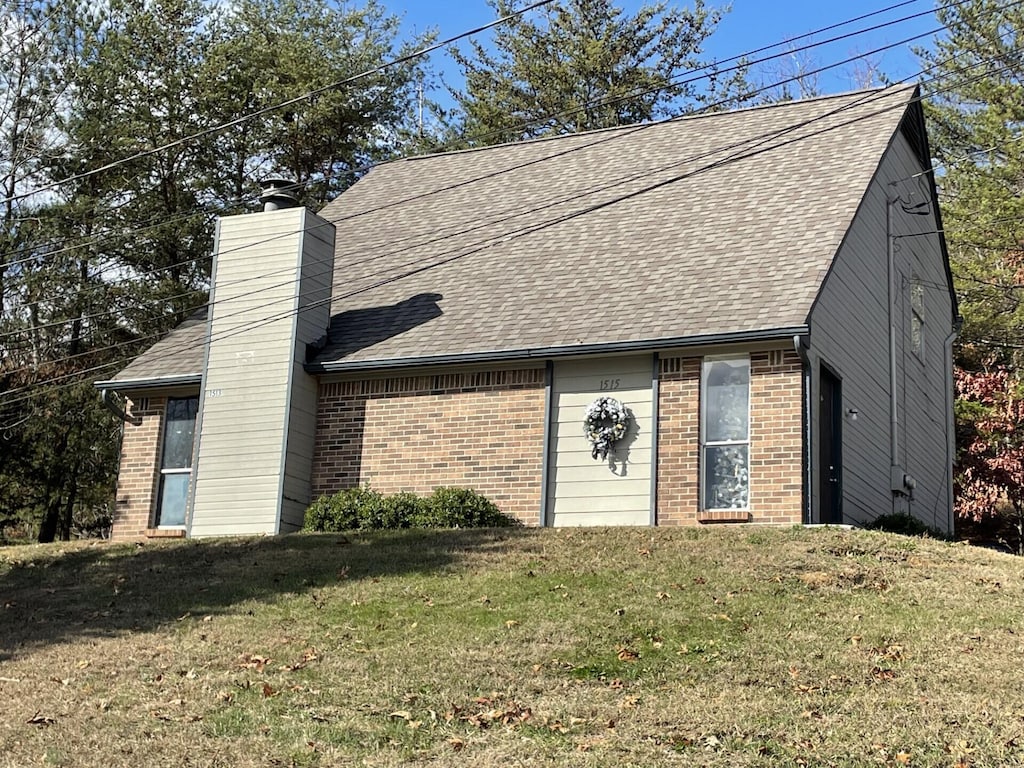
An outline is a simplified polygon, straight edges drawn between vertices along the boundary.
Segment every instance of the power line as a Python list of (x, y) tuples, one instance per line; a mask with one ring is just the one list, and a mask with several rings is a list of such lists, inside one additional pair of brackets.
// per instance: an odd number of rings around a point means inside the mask
[[(816, 30), (730, 57), (712, 62), (700, 68), (671, 79), (666, 83), (653, 88), (612, 98), (602, 98), (593, 100), (575, 109), (558, 112), (521, 122), (512, 128), (454, 139), (451, 143), (460, 143), (467, 140), (472, 142), (486, 139), (506, 133), (508, 129), (517, 132), (531, 125), (543, 122), (552, 118), (571, 114), (579, 109), (610, 104), (630, 98), (640, 97), (681, 85), (691, 83), (727, 72), (739, 70), (743, 68), (832, 43), (932, 14), (931, 10), (910, 15), (810, 44), (752, 61), (745, 61), (747, 57), (848, 25), (904, 6), (913, 4), (920, 0), (905, 0), (881, 9), (825, 26)], [(804, 73), (753, 91), (747, 95), (748, 100), (753, 96), (810, 75), (819, 73), (825, 69), (832, 68), (875, 53), (933, 34), (942, 28), (937, 29), (875, 50), (870, 53), (856, 56), (835, 65), (831, 65), (808, 73)], [(371, 169), (379, 163), (371, 163), (348, 169), (347, 173), (359, 174)], [(38, 254), (18, 260), (6, 262), (10, 264), (26, 263), (37, 260)], [(943, 7), (949, 8), (960, 5), (973, 0), (958, 0)], [(718, 69), (719, 65), (734, 61), (742, 63), (723, 69)], [(141, 229), (112, 234), (110, 238), (117, 238)], [(727, 99), (715, 103), (709, 107), (719, 107), (733, 100)], [(190, 215), (216, 215), (217, 209)], [(99, 172), (103, 168), (90, 170), (85, 175)], [(162, 227), (166, 222), (159, 222), (152, 227)], [(75, 246), (63, 248), (60, 252), (72, 250)], [(692, 73), (702, 71), (704, 74), (694, 75)], [(127, 162), (133, 158), (128, 158), (118, 162)], [(1014, 2), (1009, 5), (1016, 5), (1020, 2)], [(189, 137), (178, 141), (187, 141)]]
[[(802, 51), (832, 43), (932, 14), (931, 10), (911, 15), (873, 26), (856, 30), (850, 33), (813, 43), (750, 62), (744, 60), (748, 57), (857, 22), (915, 3), (921, 0), (904, 0), (887, 7), (831, 24), (801, 35), (795, 36), (736, 55), (727, 58), (714, 61), (696, 70), (691, 70), (671, 79), (666, 83), (656, 87), (612, 98), (599, 98), (586, 103), (575, 109), (558, 112), (521, 122), (508, 130), (518, 132), (532, 125), (577, 111), (577, 109), (610, 104), (626, 99), (640, 97), (681, 85), (687, 84), (727, 72), (734, 71)], [(503, 129), (455, 139), (448, 144), (461, 143), (465, 141), (474, 142), (488, 139), (507, 132)], [(348, 173), (357, 175), (373, 168), (379, 163), (371, 163), (348, 169)], [(39, 256), (33, 255), (22, 259), (6, 261), (8, 265), (35, 261)], [(743, 62), (735, 66), (718, 70), (719, 65), (731, 62)], [(74, 249), (74, 245), (57, 251), (44, 254), (48, 256)], [(129, 230), (110, 236), (114, 238), (140, 230)], [(213, 215), (218, 211), (214, 210), (191, 215)], [(958, 5), (972, 0), (959, 0), (947, 7)], [(98, 173), (101, 169), (94, 169), (86, 173)], [(762, 92), (767, 89), (757, 89), (752, 95)], [(20, 253), (27, 253), (32, 249), (22, 249)], [(781, 84), (773, 84), (767, 88), (777, 87)], [(725, 102), (719, 101), (715, 106), (720, 106)], [(704, 74), (694, 75), (693, 73), (702, 71)], [(803, 76), (784, 81), (783, 84)], [(127, 162), (132, 158), (128, 158), (120, 162)], [(11, 255), (18, 255), (20, 251), (16, 251)], [(26, 197), (34, 193), (25, 193)], [(161, 226), (159, 222), (154, 227)]]
[[(914, 99), (876, 110), (866, 115), (832, 126), (827, 126), (811, 133), (743, 153), (737, 153), (689, 172), (655, 183), (641, 190), (625, 194), (611, 201), (604, 202), (534, 225), (524, 227), (514, 233), (504, 233), (501, 239), (505, 241), (528, 235), (549, 227), (653, 190), (726, 164), (758, 155), (873, 117), (896, 108), (905, 109)], [(415, 267), (401, 274), (389, 276), (367, 286), (332, 297), (319, 303), (348, 298), (405, 278), (475, 254), (490, 246), (489, 239), (474, 247), (422, 266)], [(242, 328), (222, 333), (200, 343), (204, 345), (248, 331), (295, 314), (293, 308)], [(48, 380), (52, 383), (71, 378), (79, 378), (86, 373), (91, 373), (112, 368), (122, 361), (113, 361)], [(802, 122), (778, 133), (789, 132), (852, 108), (859, 103), (855, 102), (840, 107), (830, 112)], [(174, 356), (197, 345), (189, 344), (167, 351), (156, 360)], [(865, 104), (889, 94), (875, 91), (868, 94), (858, 101)], [(81, 354), (81, 358), (108, 349), (104, 348)], [(9, 394), (16, 394), (32, 388), (23, 387)], [(268, 308), (277, 302), (269, 302), (261, 308)], [(770, 140), (770, 136), (761, 140), (761, 144)], [(314, 303), (303, 309), (310, 309), (318, 304)], [(109, 348), (115, 348), (121, 345), (113, 345)]]
[[(474, 252), (480, 249), (476, 249), (467, 253), (460, 254), (450, 259), (446, 259), (436, 263), (415, 269), (402, 275), (393, 276), (393, 277), (388, 278), (383, 282), (393, 282), (394, 280), (401, 279), (415, 273), (431, 268), (438, 266), (449, 261), (454, 260), (454, 258), (461, 258)], [(100, 369), (104, 369), (115, 366), (117, 362), (111, 362), (98, 367)], [(384, 283), (378, 283), (360, 290), (359, 292), (363, 292), (366, 290), (370, 290)], [(777, 148), (777, 146), (782, 146), (787, 143), (791, 143), (792, 139), (788, 142), (771, 147), (765, 150), (760, 150), (758, 153), (761, 151), (767, 151), (771, 149)], [(83, 353), (83, 355), (88, 354), (95, 354), (96, 352), (103, 351), (108, 348), (97, 350), (91, 350), (87, 353)], [(80, 371), (73, 374), (69, 374), (68, 377), (73, 376), (79, 376), (85, 372)], [(555, 223), (557, 223), (557, 220), (548, 222), (541, 226), (550, 226)], [(59, 359), (54, 361), (50, 361), (51, 365), (63, 361)], [(749, 152), (748, 154), (740, 156), (735, 156), (741, 159), (743, 157), (752, 156)], [(905, 109), (906, 103), (902, 103), (899, 106)], [(116, 348), (118, 346), (124, 346), (122, 345), (111, 345), (113, 346), (109, 348)], [(839, 62), (841, 63), (831, 66), (837, 66), (847, 62)], [(271, 318), (266, 322), (269, 322), (277, 318)], [(907, 41), (902, 41), (896, 44), (902, 44)], [(633, 130), (638, 130), (643, 128), (643, 125), (639, 128)], [(345, 298), (345, 296), (335, 297), (336, 298)], [(709, 166), (702, 170), (705, 170), (713, 166)], [(288, 313), (284, 313), (286, 314), (281, 316), (287, 316)], [(574, 215), (582, 215), (578, 213)], [(486, 247), (486, 243), (485, 245), (480, 247)], [(535, 228), (528, 228), (532, 230)], [(768, 86), (773, 88), (774, 86)], [(629, 135), (628, 133), (623, 135)], [(722, 151), (720, 148), (718, 151)], [(350, 295), (355, 295), (353, 294), (347, 294)], [(937, 93), (941, 91), (936, 91)]]
[(77, 174), (41, 186), (33, 190), (0, 199), (0, 204), (21, 200), (54, 188), (113, 169), (125, 164), (173, 149), (203, 137), (221, 132), (229, 128), (237, 126), (257, 117), (304, 102), (317, 96), (337, 89), (395, 66), (416, 60), (460, 40), (505, 23), (526, 13), (554, 2), (554, 0), (539, 0), (528, 6), (488, 23), (404, 55), (345, 78), (338, 80), (282, 102), (262, 108), (181, 138)]
[[(818, 33), (825, 30), (833, 29), (900, 7), (916, 2), (918, 0), (904, 0), (904, 2), (889, 6), (886, 8), (836, 23), (807, 34), (791, 38), (787, 40), (757, 49), (753, 51), (716, 62), (704, 68), (707, 69), (715, 66), (719, 63), (742, 59), (751, 54), (766, 50), (786, 44), (791, 41), (801, 39)], [(88, 245), (122, 238), (133, 232), (140, 232), (150, 228), (162, 228), (167, 226), (174, 221), (173, 219), (162, 220), (124, 232), (117, 232), (105, 237), (80, 246), (72, 246), (56, 251), (52, 251), (34, 255), (30, 257), (14, 261), (9, 261), (7, 265), (24, 263), (37, 260), (42, 257), (47, 257), (79, 247), (87, 247)], [(805, 49), (820, 45), (824, 45), (839, 39), (844, 39), (850, 36), (876, 30), (881, 27), (888, 26), (906, 21), (930, 13), (930, 12), (916, 14), (865, 29), (858, 30), (849, 34), (812, 44), (804, 47)], [(80, 315), (75, 318), (71, 318), (64, 321), (57, 321), (48, 323), (44, 326), (37, 326), (34, 328), (39, 329), (45, 327), (54, 327), (61, 324), (69, 323), (89, 317), (94, 318), (103, 316), (105, 313), (99, 312), (84, 316)], [(170, 269), (176, 266), (180, 266), (200, 260), (208, 260), (210, 256), (205, 256), (158, 268), (148, 271), (151, 273), (156, 271)], [(796, 77), (781, 81), (781, 83), (774, 83), (752, 92), (749, 96), (757, 95), (757, 94), (794, 80), (805, 75), (801, 75)], [(196, 213), (183, 216), (179, 218), (186, 220), (193, 217), (206, 216), (211, 215), (211, 212), (205, 211), (201, 211)], [(819, 71), (848, 63), (859, 57), (852, 57), (836, 64), (821, 68)], [(711, 109), (722, 106), (730, 100), (723, 100), (709, 106), (705, 109)], [(111, 259), (104, 265), (97, 266), (97, 275), (115, 260)], [(903, 44), (920, 36), (916, 36), (883, 48), (885, 49)], [(709, 77), (709, 74), (704, 74), (697, 77), (691, 78), (685, 82), (692, 82), (698, 79)], [(134, 273), (132, 278), (125, 278), (125, 280), (134, 279), (146, 273)], [(20, 330), (10, 331), (7, 335), (19, 334), (25, 332)], [(787, 51), (777, 56), (789, 55), (793, 51)], [(118, 313), (122, 310), (111, 310), (110, 314)], [(408, 201), (404, 200), (393, 204), (400, 204)], [(933, 33), (931, 32), (920, 35), (925, 36)], [(365, 215), (366, 210), (359, 215)], [(767, 57), (764, 61), (774, 57)], [(600, 103), (600, 100), (596, 100), (595, 103)], [(883, 49), (878, 49), (874, 52), (877, 52)], [(521, 125), (528, 125), (528, 122)], [(1, 338), (5, 334), (0, 334)]]

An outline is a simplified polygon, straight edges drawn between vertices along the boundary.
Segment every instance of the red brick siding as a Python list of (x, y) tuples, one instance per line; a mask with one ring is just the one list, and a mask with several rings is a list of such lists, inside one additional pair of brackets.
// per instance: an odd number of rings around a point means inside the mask
[(443, 485), (470, 487), (492, 499), (503, 511), (530, 525), (540, 523), (544, 442), (545, 389), (543, 368), (401, 377), (320, 384), (317, 431), (312, 483), (314, 497), (365, 484), (383, 493), (409, 491), (424, 495)]
[(700, 427), (699, 422), (701, 358), (666, 357), (660, 361), (659, 388), (657, 519), (659, 525), (685, 525), (742, 520), (759, 523), (800, 523), (802, 519), (802, 432), (801, 363), (795, 353), (785, 350), (750, 354), (751, 387), (750, 456), (750, 509), (739, 514), (729, 511), (708, 513), (700, 510)]
[(661, 358), (659, 365), (657, 491), (656, 522), (662, 526), (696, 524), (699, 505), (699, 390), (701, 370), (701, 358)]
[(166, 403), (166, 397), (148, 397), (131, 402), (129, 413), (142, 419), (142, 425), (136, 426), (125, 422), (122, 439), (121, 452), (112, 531), (112, 538), (130, 538), (143, 536), (152, 523), (159, 469), (160, 448)]
[(789, 524), (802, 523), (803, 487), (802, 402), (802, 365), (795, 352), (788, 350), (751, 354), (751, 390), (750, 459), (751, 507), (754, 522)]

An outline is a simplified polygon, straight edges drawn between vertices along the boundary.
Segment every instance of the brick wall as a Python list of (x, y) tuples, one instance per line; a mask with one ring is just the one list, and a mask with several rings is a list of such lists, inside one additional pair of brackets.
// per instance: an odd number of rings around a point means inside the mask
[(802, 519), (803, 491), (802, 484), (802, 370), (799, 358), (790, 350), (778, 350), (750, 354), (750, 510), (706, 512), (700, 511), (700, 426), (699, 422), (701, 358), (665, 357), (660, 360), (659, 395), (657, 518), (659, 525), (684, 525), (715, 522), (800, 523)]
[(313, 473), (313, 497), (365, 484), (382, 493), (409, 491), (424, 495), (443, 485), (469, 487), (489, 497), (505, 512), (528, 524), (539, 524), (542, 490), (545, 396), (543, 368), (398, 377), (320, 384), (317, 431)]
[(148, 397), (132, 401), (128, 412), (143, 419), (141, 425), (124, 424), (112, 533), (112, 538), (130, 538), (143, 536), (151, 524), (159, 474), (159, 459), (163, 420), (166, 404), (166, 397)]
[(750, 465), (751, 505), (754, 522), (790, 524), (802, 523), (803, 487), (802, 404), (802, 364), (795, 352), (788, 350), (751, 354), (751, 384)]
[(659, 364), (657, 494), (656, 520), (659, 526), (696, 524), (699, 505), (699, 390), (701, 370), (701, 358), (661, 358)]

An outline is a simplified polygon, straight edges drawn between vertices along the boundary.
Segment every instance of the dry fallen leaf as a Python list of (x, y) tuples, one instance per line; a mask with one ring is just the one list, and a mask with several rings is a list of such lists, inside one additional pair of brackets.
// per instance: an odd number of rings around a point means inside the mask
[(638, 660), (640, 656), (639, 653), (626, 646), (621, 646), (617, 648), (617, 656), (620, 661), (627, 661), (632, 662)]
[(262, 696), (265, 698), (269, 698), (277, 695), (277, 691), (271, 687), (268, 683), (264, 683), (262, 689)]
[(56, 720), (51, 717), (43, 715), (38, 711), (32, 716), (25, 723), (42, 726), (47, 726), (55, 724)]
[(248, 654), (243, 654), (238, 661), (238, 667), (255, 669), (262, 672), (266, 665), (272, 661), (270, 657)]

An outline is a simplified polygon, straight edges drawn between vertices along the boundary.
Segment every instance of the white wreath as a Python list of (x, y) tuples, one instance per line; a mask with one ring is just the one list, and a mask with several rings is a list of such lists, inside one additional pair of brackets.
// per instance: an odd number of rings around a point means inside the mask
[(617, 441), (621, 440), (625, 435), (629, 426), (629, 412), (622, 403), (612, 397), (602, 396), (587, 406), (584, 422), (584, 433), (592, 445), (592, 459), (604, 459)]

